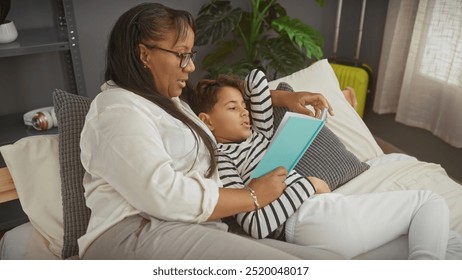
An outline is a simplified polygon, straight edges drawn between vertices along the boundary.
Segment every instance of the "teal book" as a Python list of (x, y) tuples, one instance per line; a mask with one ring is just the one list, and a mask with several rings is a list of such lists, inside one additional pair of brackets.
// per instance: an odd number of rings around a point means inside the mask
[(325, 123), (325, 118), (326, 112), (323, 113), (321, 118), (316, 118), (301, 114), (292, 112), (286, 112), (278, 128), (275, 133), (269, 146), (266, 152), (251, 175), (251, 178), (257, 178), (267, 173), (280, 166), (285, 167), (289, 172), (292, 171), (300, 159), (307, 150)]

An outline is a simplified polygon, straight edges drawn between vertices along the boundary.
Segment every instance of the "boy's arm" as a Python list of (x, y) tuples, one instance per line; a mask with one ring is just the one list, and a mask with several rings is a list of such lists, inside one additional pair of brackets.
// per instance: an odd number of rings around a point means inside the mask
[(250, 110), (253, 127), (258, 131), (264, 134), (266, 138), (271, 138), (273, 134), (273, 112), (272, 101), (268, 83), (266, 76), (261, 70), (254, 69), (246, 76), (244, 86), (245, 90), (244, 99), (250, 102)]
[[(301, 205), (308, 198), (316, 192), (310, 181), (298, 175), (293, 171), (286, 180), (288, 186), (279, 198), (257, 211), (244, 212), (240, 213), (235, 216), (237, 222), (246, 233), (257, 239), (265, 238), (274, 231), (288, 219)], [(244, 188), (244, 183), (238, 170), (232, 159), (225, 155), (218, 156), (218, 169), (220, 176), (224, 188)]]
[[(236, 215), (236, 221), (246, 233), (257, 239), (261, 239), (266, 237), (274, 231), (281, 225), (286, 222), (289, 217), (298, 209), (305, 200), (315, 193), (315, 190), (309, 181), (303, 178), (291, 184), (287, 187), (279, 198), (268, 205), (256, 211), (246, 212), (240, 213)], [(289, 175), (288, 180), (292, 177)]]
[[(281, 90), (271, 90), (272, 103), (274, 107), (287, 107), (291, 111), (312, 116), (318, 117), (324, 108), (328, 108), (329, 114), (333, 116), (334, 114), (333, 110), (329, 103), (323, 95), (319, 93), (303, 92), (295, 92), (296, 94), (292, 92)], [(307, 105), (311, 105), (314, 111), (311, 110), (306, 107)]]

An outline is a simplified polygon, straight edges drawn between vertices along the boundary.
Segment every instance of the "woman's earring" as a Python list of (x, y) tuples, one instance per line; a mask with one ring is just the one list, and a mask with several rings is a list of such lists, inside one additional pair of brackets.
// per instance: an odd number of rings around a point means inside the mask
[(145, 64), (142, 66), (146, 69), (148, 69), (148, 66)]

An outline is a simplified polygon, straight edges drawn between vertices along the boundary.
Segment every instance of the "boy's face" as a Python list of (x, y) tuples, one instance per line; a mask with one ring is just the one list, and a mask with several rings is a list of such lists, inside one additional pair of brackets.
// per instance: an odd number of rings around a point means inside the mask
[(248, 138), (251, 133), (251, 129), (249, 113), (241, 93), (238, 89), (231, 87), (224, 87), (218, 90), (218, 100), (211, 111), (207, 114), (202, 112), (199, 116), (207, 125), (212, 132), (218, 143), (240, 142)]

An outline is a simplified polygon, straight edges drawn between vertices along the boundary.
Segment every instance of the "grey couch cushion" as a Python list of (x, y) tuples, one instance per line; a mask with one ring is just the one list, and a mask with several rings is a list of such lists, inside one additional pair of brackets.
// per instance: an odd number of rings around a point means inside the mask
[[(347, 150), (345, 146), (340, 140), (328, 127), (324, 126), (314, 140), (311, 145), (295, 167), (296, 171), (306, 177), (311, 176), (317, 177), (327, 182), (331, 190), (333, 190), (357, 176), (369, 168), (369, 165), (360, 161), (354, 154)], [(276, 129), (280, 123), (287, 109), (279, 107), (274, 107), (274, 124)], [(280, 83), (276, 89), (282, 90), (293, 91), (292, 87), (286, 83)]]
[(59, 143), (59, 157), (62, 195), (64, 228), (64, 234), (62, 256), (63, 260), (69, 258), (78, 254), (78, 250), (77, 239), (85, 233), (88, 223), (90, 215), (90, 209), (86, 207), (82, 180), (84, 175), (84, 170), (80, 160), (80, 136), (91, 101), (90, 98), (69, 93), (57, 88), (53, 93), (53, 99), (56, 115), (58, 121)]

